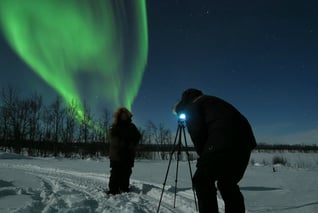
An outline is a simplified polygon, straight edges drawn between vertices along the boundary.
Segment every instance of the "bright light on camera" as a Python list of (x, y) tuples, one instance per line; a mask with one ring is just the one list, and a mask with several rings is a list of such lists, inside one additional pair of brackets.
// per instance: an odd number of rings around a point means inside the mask
[(181, 121), (185, 121), (186, 119), (186, 114), (184, 113), (180, 113), (178, 116), (179, 120)]

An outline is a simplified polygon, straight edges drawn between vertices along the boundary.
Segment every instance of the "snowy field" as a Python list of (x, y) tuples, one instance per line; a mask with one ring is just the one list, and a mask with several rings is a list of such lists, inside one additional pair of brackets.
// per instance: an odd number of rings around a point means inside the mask
[[(149, 160), (136, 160), (131, 181), (132, 192), (114, 196), (104, 194), (107, 188), (109, 175), (109, 163), (108, 159), (88, 160), (51, 158), (33, 158), (7, 153), (0, 153), (0, 212), (98, 212), (116, 212), (139, 213), (156, 212), (167, 167), (169, 161)], [(259, 212), (318, 213), (318, 153), (307, 154), (301, 153), (262, 153), (254, 152), (251, 157), (251, 163), (248, 167), (244, 178), (240, 183), (241, 190), (245, 197), (247, 212)], [(196, 212), (190, 180), (187, 162), (180, 162), (178, 181), (178, 190), (176, 200), (176, 208), (173, 208), (175, 172), (176, 165), (174, 161), (169, 171), (169, 175), (162, 202), (160, 212)], [(276, 172), (273, 172), (272, 160), (273, 156), (284, 157), (288, 162), (286, 166), (274, 165)], [(218, 202), (222, 213), (224, 211), (223, 200), (219, 198)], [(195, 162), (193, 162), (193, 170), (195, 170)]]

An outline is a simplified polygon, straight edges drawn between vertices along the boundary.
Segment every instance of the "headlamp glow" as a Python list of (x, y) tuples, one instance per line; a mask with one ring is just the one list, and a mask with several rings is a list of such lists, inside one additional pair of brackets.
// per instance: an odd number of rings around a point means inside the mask
[(185, 113), (181, 113), (179, 114), (178, 115), (178, 120), (183, 122), (186, 121), (186, 114)]

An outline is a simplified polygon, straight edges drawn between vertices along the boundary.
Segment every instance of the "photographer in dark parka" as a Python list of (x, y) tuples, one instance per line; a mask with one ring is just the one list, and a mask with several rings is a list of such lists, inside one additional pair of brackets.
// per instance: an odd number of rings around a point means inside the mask
[[(224, 201), (226, 213), (245, 213), (244, 197), (240, 191), (238, 183), (242, 178), (244, 174), (250, 158), (251, 150), (256, 147), (256, 141), (251, 127), (247, 119), (233, 106), (227, 102), (217, 97), (205, 95), (199, 90), (191, 88), (183, 92), (181, 101), (176, 104), (175, 109), (176, 114), (185, 113), (187, 117), (186, 124), (193, 143), (199, 156), (197, 163), (197, 169), (193, 178), (193, 184), (197, 194), (200, 213), (218, 213), (217, 192), (218, 189)], [(216, 190), (215, 182), (218, 185)]]

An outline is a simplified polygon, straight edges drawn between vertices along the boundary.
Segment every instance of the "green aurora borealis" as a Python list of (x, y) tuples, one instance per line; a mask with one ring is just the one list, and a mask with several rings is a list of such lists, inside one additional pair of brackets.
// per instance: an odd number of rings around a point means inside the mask
[(15, 0), (0, 0), (0, 18), (2, 30), (10, 45), (21, 58), (46, 82), (52, 87), (69, 103), (75, 100), (80, 103), (78, 110), (80, 118), (83, 110), (83, 91), (86, 96), (95, 97), (88, 100), (91, 102), (106, 101), (114, 107), (125, 106), (130, 109), (141, 85), (144, 70), (147, 62), (148, 48), (148, 37), (146, 7), (146, 0), (134, 0), (130, 1), (120, 0), (97, 0), (93, 1), (85, 0), (81, 1), (73, 0), (32, 0), (27, 1)]

